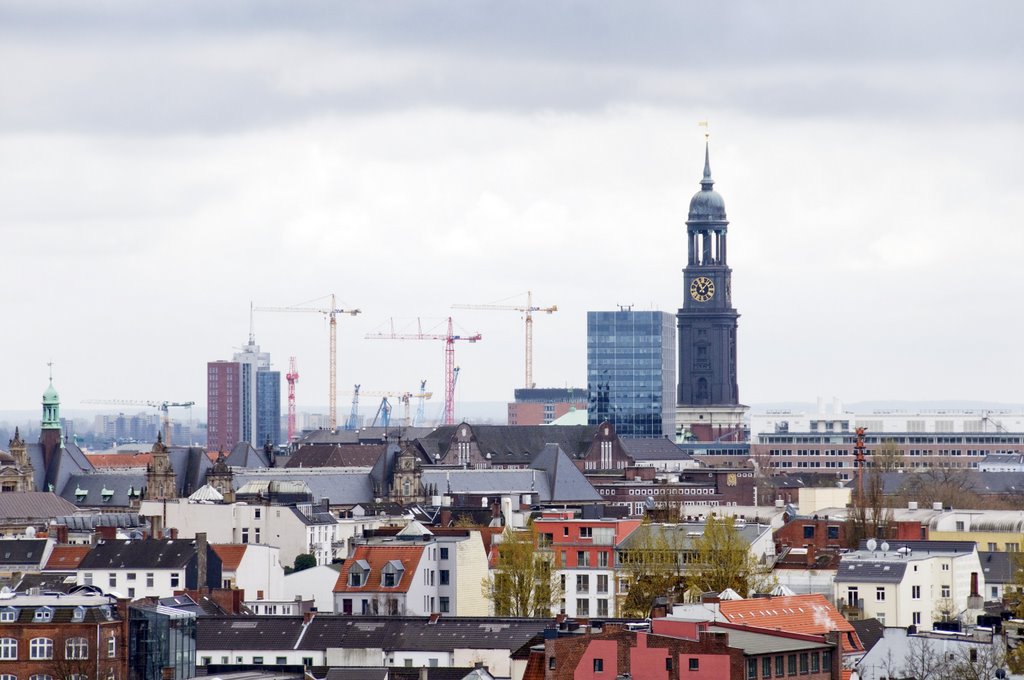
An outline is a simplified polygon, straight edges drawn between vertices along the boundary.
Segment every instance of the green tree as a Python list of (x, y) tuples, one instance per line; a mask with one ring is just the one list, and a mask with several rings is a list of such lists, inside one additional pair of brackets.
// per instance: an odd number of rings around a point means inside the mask
[(527, 530), (514, 530), (508, 527), (501, 535), (497, 547), (497, 560), (494, 570), (482, 583), (484, 597), (492, 601), (496, 616), (531, 617), (549, 617), (553, 607), (560, 602), (563, 592), (557, 570), (558, 566), (556, 552), (537, 551), (532, 526)]
[(693, 540), (691, 548), (692, 556), (685, 572), (686, 589), (701, 592), (720, 592), (729, 588), (746, 598), (756, 592), (768, 592), (776, 583), (770, 565), (763, 564), (750, 552), (750, 547), (736, 527), (734, 517), (719, 518), (712, 516), (706, 520), (703, 534)]
[(861, 540), (870, 539), (889, 539), (889, 532), (893, 519), (892, 511), (886, 501), (880, 468), (870, 468), (864, 477), (864, 487), (863, 494), (859, 493), (855, 476), (852, 496), (853, 506), (847, 520), (847, 538), (850, 549), (858, 549)]
[(620, 572), (627, 582), (628, 592), (621, 605), (621, 615), (630, 618), (643, 618), (649, 616), (654, 600), (659, 597), (675, 599), (683, 583), (683, 555), (678, 532), (673, 525), (653, 524), (645, 517), (645, 522), (632, 533), (618, 553), (622, 567)]
[(311, 554), (300, 554), (295, 557), (293, 572), (297, 572), (317, 566), (317, 561), (315, 556)]

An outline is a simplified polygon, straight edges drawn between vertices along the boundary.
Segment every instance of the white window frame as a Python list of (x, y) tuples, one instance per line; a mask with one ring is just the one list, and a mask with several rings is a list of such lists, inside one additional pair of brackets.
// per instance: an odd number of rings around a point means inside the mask
[(30, 660), (49, 660), (53, 659), (54, 648), (53, 639), (44, 637), (32, 638), (30, 644)]
[(18, 660), (18, 638), (0, 638), (0, 660)]
[(65, 659), (72, 660), (83, 660), (88, 659), (88, 640), (83, 637), (68, 638), (65, 642)]

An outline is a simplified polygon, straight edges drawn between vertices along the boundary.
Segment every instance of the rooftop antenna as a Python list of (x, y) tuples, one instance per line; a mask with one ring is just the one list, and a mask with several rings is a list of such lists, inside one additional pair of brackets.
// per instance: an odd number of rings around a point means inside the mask
[(699, 126), (704, 128), (704, 132), (705, 140), (709, 140), (710, 136), (709, 121), (707, 119), (697, 122), (698, 126)]
[(254, 336), (254, 306), (252, 301), (250, 299), (250, 318), (249, 341), (249, 345), (255, 345)]

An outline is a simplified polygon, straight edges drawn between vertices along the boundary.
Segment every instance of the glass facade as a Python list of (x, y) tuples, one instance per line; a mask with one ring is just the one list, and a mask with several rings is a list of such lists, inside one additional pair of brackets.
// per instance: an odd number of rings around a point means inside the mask
[(132, 606), (129, 610), (129, 680), (162, 680), (164, 668), (173, 668), (173, 680), (186, 680), (196, 676), (196, 618), (194, 613), (161, 606)]
[(588, 424), (611, 421), (620, 436), (655, 437), (674, 434), (675, 390), (676, 379), (675, 316), (661, 312), (618, 311), (614, 312), (587, 312), (587, 358)]
[(262, 370), (256, 372), (257, 386), (256, 393), (257, 409), (256, 438), (253, 445), (261, 446), (269, 439), (271, 444), (275, 446), (281, 443), (281, 395), (280, 372)]

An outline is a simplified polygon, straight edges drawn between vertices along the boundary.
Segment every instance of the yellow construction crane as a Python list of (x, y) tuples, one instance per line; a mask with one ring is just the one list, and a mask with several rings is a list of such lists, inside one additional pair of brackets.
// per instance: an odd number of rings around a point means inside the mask
[[(426, 400), (432, 398), (433, 393), (423, 391), (416, 393), (405, 391), (379, 391), (365, 390), (359, 389), (358, 396), (379, 397), (386, 399), (393, 398), (399, 400), (403, 408), (403, 418), (402, 425), (408, 427), (412, 425), (411, 416), (411, 399)], [(357, 392), (347, 392), (343, 395), (352, 396)]]
[(337, 428), (336, 408), (337, 347), (336, 332), (336, 315), (341, 314), (346, 314), (354, 316), (361, 313), (361, 309), (338, 309), (335, 296), (332, 292), (330, 296), (330, 306), (326, 308), (300, 306), (280, 307), (254, 307), (253, 311), (278, 312), (310, 312), (324, 315), (328, 317), (330, 330), (329, 349), (329, 420), (331, 432)]
[(154, 408), (160, 410), (162, 414), (163, 432), (163, 441), (165, 445), (170, 446), (171, 442), (171, 421), (169, 415), (169, 408), (178, 407), (189, 409), (190, 415), (190, 428), (191, 426), (191, 408), (195, 405), (195, 401), (184, 402), (121, 400), (108, 400), (93, 399), (82, 401), (86, 404), (96, 404), (126, 406), (142, 406)]
[(526, 306), (516, 305), (494, 304), (454, 304), (451, 308), (464, 309), (515, 311), (525, 314), (525, 387), (530, 388), (534, 387), (533, 377), (533, 312), (543, 312), (550, 314), (558, 310), (557, 306), (543, 307), (534, 306), (532, 302), (532, 292), (527, 290), (527, 302)]

